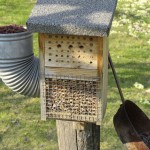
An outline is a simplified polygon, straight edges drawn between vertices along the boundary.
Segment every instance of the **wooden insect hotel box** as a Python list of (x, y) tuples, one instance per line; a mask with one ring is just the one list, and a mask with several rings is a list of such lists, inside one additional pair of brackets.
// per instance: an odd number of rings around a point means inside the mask
[(108, 37), (116, 4), (116, 0), (45, 0), (38, 0), (27, 22), (27, 29), (33, 32), (38, 32), (39, 38), (40, 73), (40, 86), (41, 108), (41, 115), (43, 120), (50, 118), (79, 121), (84, 122), (90, 122), (100, 124), (105, 112), (107, 100), (106, 101), (107, 93), (108, 69)]

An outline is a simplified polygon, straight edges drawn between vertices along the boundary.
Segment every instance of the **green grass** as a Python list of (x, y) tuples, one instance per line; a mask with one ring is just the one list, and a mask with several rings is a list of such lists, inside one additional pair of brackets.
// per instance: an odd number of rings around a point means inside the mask
[(45, 122), (40, 120), (40, 106), (39, 99), (37, 98), (29, 98), (15, 93), (10, 90), (1, 82), (0, 83), (0, 135), (0, 149), (13, 150), (25, 150), (42, 149), (46, 150), (49, 149), (56, 150), (57, 148), (57, 141), (55, 123), (54, 121), (49, 121)]
[[(150, 20), (148, 16), (150, 12), (150, 5), (147, 0), (119, 0), (110, 36), (110, 52), (116, 68), (125, 98), (134, 101), (150, 118), (150, 110), (149, 112), (150, 105), (144, 102), (150, 102), (150, 93), (146, 92), (150, 87), (150, 33)], [(31, 98), (19, 95), (13, 92), (9, 89), (0, 80), (0, 149), (5, 150), (58, 150), (56, 132), (55, 121), (47, 121), (45, 122), (40, 120), (40, 100), (37, 98)], [(101, 150), (124, 150), (123, 146), (116, 134), (113, 124), (113, 117), (121, 103), (120, 98), (110, 69), (109, 74), (108, 99), (107, 109), (103, 124), (101, 127)], [(0, 0), (0, 25), (13, 24), (19, 24), (24, 25), (34, 5), (35, 0)], [(38, 54), (38, 45), (37, 36), (35, 33), (34, 38), (34, 51), (37, 56)], [(139, 89), (134, 86), (135, 81), (145, 86), (144, 89)]]

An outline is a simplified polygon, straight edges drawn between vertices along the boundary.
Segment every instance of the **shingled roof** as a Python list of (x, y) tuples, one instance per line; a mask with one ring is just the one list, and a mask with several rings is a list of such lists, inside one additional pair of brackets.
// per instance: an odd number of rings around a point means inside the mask
[(35, 6), (32, 11), (31, 15), (27, 21), (27, 27), (29, 31), (42, 33), (61, 34), (79, 35), (100, 36), (108, 36), (111, 26), (113, 17), (117, 2), (117, 0), (38, 0)]

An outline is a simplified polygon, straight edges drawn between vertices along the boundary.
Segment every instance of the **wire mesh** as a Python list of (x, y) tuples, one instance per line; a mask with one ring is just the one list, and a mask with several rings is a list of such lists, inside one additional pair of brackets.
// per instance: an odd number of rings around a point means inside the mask
[(100, 79), (98, 78), (85, 78), (80, 76), (80, 77), (60, 76), (56, 76), (52, 75), (54, 76), (46, 76), (45, 81), (43, 85), (43, 92), (44, 98), (46, 102), (46, 117), (49, 118), (53, 118), (71, 120), (94, 122), (98, 121), (97, 120), (97, 115), (99, 110), (98, 103), (99, 102), (98, 91), (100, 91), (99, 84), (100, 86)]

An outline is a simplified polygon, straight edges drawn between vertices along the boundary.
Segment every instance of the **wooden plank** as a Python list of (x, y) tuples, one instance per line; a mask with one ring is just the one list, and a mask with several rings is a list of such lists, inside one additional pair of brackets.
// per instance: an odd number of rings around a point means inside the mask
[(45, 93), (44, 88), (45, 84), (44, 86), (45, 80), (45, 39), (44, 34), (40, 33), (38, 34), (39, 46), (39, 50), (40, 66), (40, 91), (41, 107), (41, 118), (42, 120), (46, 120), (46, 104)]
[(103, 66), (103, 47), (104, 49), (103, 45), (104, 43), (103, 42), (103, 38), (102, 37), (98, 37), (98, 52), (97, 59), (98, 63), (97, 61), (98, 66), (97, 64), (97, 69), (99, 77), (102, 77), (102, 74), (103, 70), (102, 72)]
[(98, 51), (97, 47), (98, 43), (98, 37), (78, 36), (58, 35), (47, 35), (45, 41), (45, 50), (46, 55), (45, 60), (45, 64), (46, 66), (55, 67), (61, 67), (76, 68), (93, 69), (97, 69), (97, 59)]
[[(98, 59), (97, 71), (98, 75), (101, 80), (102, 81), (103, 81), (103, 49), (104, 51), (103, 46), (103, 39), (102, 37), (98, 37), (98, 56), (96, 57), (98, 57), (97, 61)], [(101, 125), (101, 114), (102, 116), (101, 112), (102, 102), (101, 103), (102, 96), (103, 82), (100, 82), (98, 85), (97, 92), (97, 97), (99, 100), (97, 104), (97, 125)]]
[(94, 118), (92, 117), (96, 118), (96, 116), (94, 115), (81, 115), (83, 114), (79, 115), (74, 114), (70, 113), (65, 112), (67, 113), (63, 112), (65, 113), (59, 112), (47, 112), (47, 114), (52, 115), (62, 115), (66, 116), (64, 115), (68, 116), (72, 115), (72, 117), (85, 117), (90, 118), (90, 117)]
[(79, 69), (63, 68), (55, 68), (45, 67), (45, 74), (51, 76), (49, 75), (53, 75), (53, 77), (57, 76), (58, 77), (62, 77), (62, 78), (66, 76), (67, 77), (71, 79), (71, 78), (74, 79), (72, 78), (77, 78), (77, 77), (81, 79), (84, 78), (82, 79), (90, 78), (94, 80), (94, 79), (97, 80), (98, 78), (98, 73), (96, 69), (95, 70), (93, 69), (94, 70), (86, 69)]
[(52, 118), (61, 120), (76, 121), (76, 120), (80, 121), (96, 123), (97, 119), (97, 116), (95, 115), (96, 116), (92, 115), (77, 115), (66, 113), (62, 113), (52, 112), (48, 112), (47, 115), (47, 119), (50, 118)]
[(108, 84), (108, 43), (109, 45), (108, 41), (108, 37), (104, 37), (103, 44), (103, 77), (102, 86), (103, 84), (102, 93), (102, 98), (101, 103), (102, 107), (101, 114), (101, 120), (102, 120), (105, 114), (107, 103), (107, 98)]

